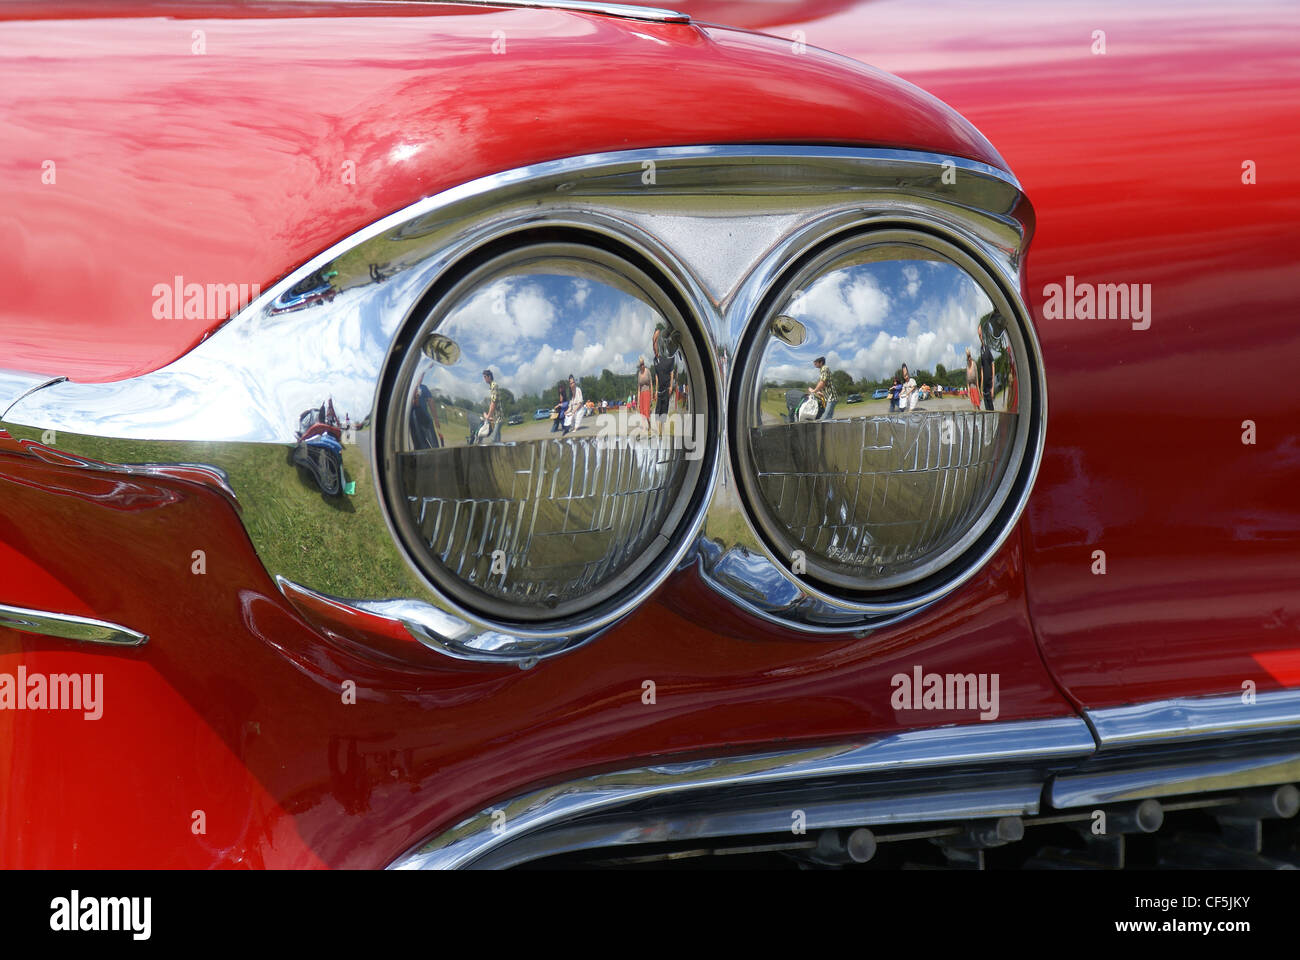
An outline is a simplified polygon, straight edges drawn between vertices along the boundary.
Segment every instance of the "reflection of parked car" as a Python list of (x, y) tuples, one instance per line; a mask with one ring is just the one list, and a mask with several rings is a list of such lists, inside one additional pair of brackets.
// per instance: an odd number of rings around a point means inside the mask
[(524, 421), (524, 416), (520, 413), (516, 413), (509, 416), (507, 423), (509, 425), (521, 425)]
[(342, 427), (335, 413), (331, 399), (317, 408), (311, 408), (300, 415), (297, 433), (298, 441), (293, 454), (293, 462), (309, 471), (324, 494), (334, 496), (341, 492), (343, 480), (342, 451)]
[(847, 395), (846, 402), (848, 404), (855, 404), (863, 401), (861, 394), (855, 393)]
[(534, 420), (539, 421), (549, 419), (552, 411), (548, 408), (537, 408), (534, 415)]
[(889, 397), (889, 393), (888, 389), (882, 388), (878, 388), (873, 392), (872, 397), (873, 400), (887, 399)]

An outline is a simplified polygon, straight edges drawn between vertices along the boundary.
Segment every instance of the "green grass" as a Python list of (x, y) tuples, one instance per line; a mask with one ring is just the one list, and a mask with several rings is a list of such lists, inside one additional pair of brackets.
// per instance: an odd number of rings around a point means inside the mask
[[(226, 471), (242, 508), (241, 515), (267, 571), (277, 573), (320, 592), (343, 598), (380, 598), (420, 595), (420, 587), (395, 546), (380, 512), (372, 475), (361, 448), (345, 444), (343, 458), (346, 480), (356, 480), (356, 495), (324, 496), (308, 471), (291, 463), (292, 446), (276, 444), (229, 444), (147, 441), (124, 441), (59, 432), (53, 445), (62, 452), (116, 464), (189, 462), (216, 466)], [(11, 426), (10, 434), (22, 439), (40, 439), (40, 431)], [(201, 548), (202, 531), (195, 531), (197, 549)]]

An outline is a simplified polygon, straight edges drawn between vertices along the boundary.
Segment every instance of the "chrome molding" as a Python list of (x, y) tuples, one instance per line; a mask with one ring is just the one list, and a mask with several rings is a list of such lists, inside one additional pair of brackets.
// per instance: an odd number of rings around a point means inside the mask
[(505, 869), (536, 859), (585, 850), (755, 834), (789, 834), (792, 823), (792, 807), (802, 811), (805, 830), (818, 831), (828, 828), (930, 823), (938, 821), (991, 819), (1040, 813), (1042, 782), (1027, 779), (1025, 783), (989, 786), (963, 785), (940, 791), (916, 789), (876, 796), (858, 788), (863, 795), (848, 799), (793, 798), (785, 804), (731, 806), (643, 813), (634, 816), (597, 818), (541, 830), (494, 849), (472, 863), (472, 869)]
[[(193, 470), (185, 478), (207, 483), (238, 502), (251, 539), (269, 573), (359, 609), (380, 605), (399, 616), (425, 644), (475, 659), (526, 662), (582, 644), (644, 600), (671, 571), (692, 560), (713, 589), (760, 616), (815, 636), (851, 636), (920, 608), (972, 577), (1003, 541), (1012, 522), (945, 580), (904, 601), (867, 606), (819, 594), (768, 555), (736, 498), (723, 435), (714, 439), (700, 508), (682, 523), (678, 541), (626, 595), (587, 616), (541, 625), (487, 621), (439, 592), (397, 545), (376, 479), (376, 439), (368, 426), (379, 409), (381, 383), (393, 343), (428, 290), (483, 245), (541, 227), (564, 227), (615, 242), (651, 264), (701, 327), (714, 393), (707, 402), (723, 419), (734, 353), (759, 304), (794, 255), (836, 231), (901, 225), (950, 237), (1013, 294), (1018, 288), (1026, 229), (1016, 213), (1024, 198), (1013, 175), (985, 164), (922, 152), (828, 147), (706, 146), (631, 151), (570, 158), (509, 171), (457, 186), (387, 217), (334, 246), (278, 282), (186, 355), (161, 370), (117, 383), (92, 384), (0, 377), (16, 396), (2, 424), (21, 439), (33, 440), (52, 430), (57, 452), (106, 464), (207, 464), (215, 468), (207, 479)], [(300, 413), (329, 399), (359, 427), (342, 455), (357, 492), (347, 511), (304, 489), (294, 503), (341, 538), (363, 542), (375, 561), (362, 570), (329, 564), (302, 551), (282, 503), (257, 480), (285, 466)], [(1009, 516), (1022, 510), (1042, 451), (1041, 423), (1026, 456), (1032, 467)], [(1029, 326), (1034, 366), (1042, 362)], [(653, 164), (654, 184), (642, 179)]]
[[(444, 869), (472, 867), (496, 851), (548, 828), (595, 813), (616, 810), (633, 802), (667, 797), (688, 798), (718, 787), (750, 789), (793, 782), (840, 778), (864, 774), (894, 774), (969, 767), (984, 763), (1032, 763), (1087, 757), (1096, 747), (1086, 725), (1077, 718), (1054, 719), (948, 727), (900, 733), (867, 742), (653, 766), (584, 778), (529, 793), (483, 810), (398, 859), (389, 869)], [(1001, 790), (958, 797), (919, 799), (915, 793), (871, 812), (882, 823), (924, 812), (916, 805), (930, 803), (934, 816), (986, 817), (1013, 806), (1030, 804), (1029, 793)], [(846, 816), (845, 812), (824, 811), (827, 821)], [(782, 828), (790, 827), (788, 809)], [(494, 862), (514, 862), (512, 856)], [(731, 829), (728, 823), (715, 829)]]
[(29, 394), (51, 384), (59, 382), (66, 378), (31, 374), (15, 371), (0, 370), (0, 421), (3, 421), (5, 415), (12, 407)]
[(791, 803), (779, 803), (777, 790), (807, 786), (797, 797), (809, 829), (1044, 814), (1040, 800), (1059, 810), (1104, 806), (1152, 798), (1220, 793), (1300, 781), (1300, 691), (1280, 691), (1258, 696), (1251, 722), (1229, 707), (1235, 696), (1158, 702), (1089, 712), (1088, 717), (957, 726), (907, 732), (863, 743), (662, 765), (593, 776), (524, 794), (484, 809), (399, 858), (389, 869), (502, 868), (557, 854), (590, 849), (790, 830)]
[(1281, 690), (1254, 694), (1252, 703), (1243, 702), (1241, 694), (1196, 698), (1180, 698), (1125, 706), (1083, 711), (1084, 715), (1094, 730), (1101, 750), (1146, 744), (1228, 737), (1246, 734), (1289, 731), (1300, 732), (1300, 690)]
[(1053, 808), (1067, 808), (1167, 796), (1239, 789), (1248, 787), (1300, 781), (1300, 748), (1284, 753), (1271, 753), (1260, 756), (1208, 757), (1188, 760), (1182, 763), (1058, 777), (1053, 779), (1048, 796)]
[(116, 624), (79, 616), (24, 608), (0, 604), (0, 627), (45, 636), (82, 642), (121, 646), (140, 646), (148, 641), (147, 635)]

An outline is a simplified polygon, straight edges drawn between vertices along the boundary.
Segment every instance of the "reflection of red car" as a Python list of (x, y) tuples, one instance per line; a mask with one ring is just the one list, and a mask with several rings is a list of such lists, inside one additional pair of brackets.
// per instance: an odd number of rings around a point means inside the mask
[[(102, 673), (104, 713), (0, 711), (0, 865), (26, 867), (429, 867), (658, 858), (744, 846), (773, 863), (1117, 863), (1254, 865), (1281, 862), (1294, 836), (1256, 828), (1293, 811), (1300, 719), (1298, 399), (1179, 394), (1173, 387), (1214, 363), (1300, 356), (1294, 313), (1294, 30), (1283, 7), (1251, 4), (1249, 30), (1223, 31), (1214, 10), (1164, 1), (1083, 13), (1036, 4), (806, 3), (686, 2), (689, 17), (471, 5), (212, 4), (164, 18), (158, 5), (1, 7), (1, 206), (17, 240), (0, 250), (0, 519), (0, 677)], [(620, 462), (595, 435), (410, 451), (386, 411), (405, 360), (459, 405), (482, 403), (481, 373), (425, 348), (409, 320), (525, 235), (632, 264), (697, 344), (701, 447), (682, 450), (676, 428)], [(745, 363), (769, 340), (773, 388), (810, 379), (812, 350), (873, 383), (917, 357), (891, 354), (871, 369), (845, 343), (771, 332), (781, 284), (849, 238), (888, 233), (928, 263), (959, 264), (1021, 336), (1005, 417), (962, 407), (805, 423), (766, 423)], [(675, 519), (606, 583), (612, 599), (568, 620), (546, 618), (547, 590), (518, 591), (518, 613), (462, 599), (515, 571), (468, 528), (567, 543), (647, 514), (661, 475), (698, 466), (699, 482), (666, 507)], [(512, 395), (552, 400), (558, 378), (630, 371), (646, 345), (628, 335), (525, 350), (516, 341), (561, 327), (565, 311), (514, 310), (504, 295), (482, 299), (514, 372), (545, 367)], [(357, 418), (368, 472), (341, 502), (279, 484), (303, 411), (327, 395)], [(844, 512), (913, 509), (945, 545), (890, 582), (908, 544), (824, 510), (833, 483), (882, 450), (909, 458), (835, 502)], [(154, 317), (148, 291), (175, 278), (266, 291), (238, 316)], [(1068, 284), (1150, 286), (1125, 316), (1048, 306)], [(417, 562), (402, 510), (478, 572), (449, 588)], [(116, 508), (112, 483), (145, 461), (192, 466), (148, 475), (148, 507)], [(514, 506), (543, 456), (569, 458), (531, 514)], [(941, 514), (954, 496), (1012, 459), (1002, 484), (964, 513)], [(455, 509), (391, 480), (463, 480)], [(583, 484), (625, 468), (632, 480), (584, 513)], [(1048, 834), (1098, 811), (1113, 825), (1105, 837)], [(819, 550), (782, 550), (778, 512)], [(614, 561), (570, 548), (575, 580)], [(860, 287), (846, 323), (891, 299)], [(974, 328), (934, 324), (943, 351)], [(926, 486), (943, 469), (961, 470), (961, 483)]]

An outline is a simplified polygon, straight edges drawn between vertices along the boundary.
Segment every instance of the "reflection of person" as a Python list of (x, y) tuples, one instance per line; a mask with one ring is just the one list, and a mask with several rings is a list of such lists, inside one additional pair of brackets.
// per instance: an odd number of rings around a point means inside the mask
[[(551, 432), (556, 432), (561, 430), (565, 423), (568, 401), (566, 392), (564, 387), (561, 385), (558, 391), (559, 402), (553, 407), (551, 417), (552, 423)], [(566, 428), (563, 432), (567, 432)]]
[(891, 386), (888, 391), (889, 401), (889, 412), (896, 412), (899, 408), (899, 399), (902, 387), (897, 377), (895, 377)]
[(581, 421), (585, 412), (585, 403), (581, 389), (572, 373), (568, 378), (569, 390), (569, 401), (562, 433), (566, 434), (571, 431), (577, 431), (580, 427)]
[(994, 360), (993, 354), (986, 341), (986, 336), (982, 323), (979, 328), (980, 349), (979, 358), (979, 388), (984, 400), (985, 410), (993, 412), (994, 406), (993, 398), (994, 384), (993, 370)]
[(819, 371), (819, 376), (817, 381), (810, 391), (818, 400), (818, 404), (822, 411), (821, 419), (828, 420), (832, 418), (837, 399), (830, 378), (830, 371), (824, 356), (817, 358), (813, 361), (814, 365)]
[(969, 347), (965, 351), (966, 359), (966, 387), (968, 399), (975, 408), (979, 409), (979, 391), (978, 387), (979, 379), (975, 360)]
[(907, 365), (903, 364), (901, 370), (902, 379), (903, 383), (899, 398), (900, 411), (913, 411), (917, 404), (920, 394), (916, 381), (911, 377)]
[(410, 428), (414, 450), (436, 448), (442, 445), (437, 429), (436, 413), (432, 393), (422, 382), (413, 393), (410, 415)]
[(646, 365), (645, 357), (641, 356), (638, 360), (637, 377), (637, 406), (639, 414), (649, 423), (651, 410), (652, 384), (652, 376)]
[(504, 418), (499, 397), (499, 390), (490, 369), (484, 369), (482, 376), (489, 389), (489, 398), (488, 407), (483, 417), (484, 421), (492, 429), (489, 435), (492, 442), (500, 442), (502, 422)]
[(654, 412), (657, 419), (665, 416), (668, 412), (669, 402), (675, 390), (676, 382), (676, 363), (671, 354), (666, 354), (654, 360), (654, 388), (656, 396), (656, 403)]

